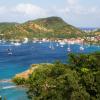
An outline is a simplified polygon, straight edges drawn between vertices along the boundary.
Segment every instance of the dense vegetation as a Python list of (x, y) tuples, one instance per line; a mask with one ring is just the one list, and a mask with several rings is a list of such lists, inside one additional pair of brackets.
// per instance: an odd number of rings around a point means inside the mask
[(29, 21), (22, 24), (14, 23), (0, 23), (0, 39), (8, 39), (6, 40), (14, 39), (18, 39), (23, 40), (23, 38), (27, 38), (26, 37), (31, 39), (35, 37), (38, 38), (43, 38), (45, 37), (50, 38), (54, 37), (55, 38), (69, 38), (73, 37), (75, 38), (79, 36), (80, 37), (81, 35), (82, 37), (84, 32), (80, 31), (79, 29), (72, 26), (64, 22), (61, 18), (57, 17), (48, 17), (50, 18), (46, 18), (38, 19), (33, 21)]
[(29, 75), (29, 78), (24, 80), (24, 83), (23, 80), (22, 78), (22, 82), (17, 80), (20, 80), (20, 78), (15, 81), (18, 85), (23, 83), (27, 85), (28, 86), (28, 90), (27, 95), (28, 93), (28, 98), (32, 100), (100, 100), (100, 60), (99, 62), (100, 56), (100, 52), (95, 52), (97, 53), (87, 54), (70, 54), (69, 57), (69, 63), (67, 64), (62, 64), (62, 63), (57, 61), (56, 63), (48, 65), (46, 64), (39, 65), (41, 66), (36, 69), (35, 69), (31, 75)]

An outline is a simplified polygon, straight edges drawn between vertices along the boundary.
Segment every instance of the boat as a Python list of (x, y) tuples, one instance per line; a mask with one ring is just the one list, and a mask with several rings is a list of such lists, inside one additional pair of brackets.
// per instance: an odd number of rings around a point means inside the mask
[(50, 42), (49, 48), (53, 50), (55, 49), (52, 43)]
[(51, 49), (54, 50), (55, 49), (53, 45), (52, 45)]
[(8, 52), (8, 55), (12, 55), (12, 52)]
[(66, 43), (64, 42), (59, 42), (60, 46), (63, 48)]
[(12, 40), (11, 45), (14, 45), (14, 42)]
[(7, 49), (8, 53), (8, 55), (12, 55), (12, 49)]
[(59, 45), (57, 42), (56, 46), (58, 47)]
[(64, 46), (65, 45), (61, 45), (62, 49)]
[(80, 46), (80, 50), (83, 51), (84, 49), (84, 47), (82, 46)]
[(71, 48), (68, 47), (67, 50), (69, 53), (71, 50)]
[(39, 41), (40, 45), (42, 42), (43, 41)]
[(23, 44), (24, 42), (24, 44), (28, 43), (28, 38), (24, 38)]
[(69, 42), (68, 45), (67, 51), (70, 52), (71, 51), (70, 44)]
[(60, 42), (60, 45), (65, 45), (67, 43), (63, 42)]
[(33, 43), (34, 43), (38, 42), (34, 40)]
[(13, 44), (16, 46), (20, 46), (22, 44), (18, 42), (17, 42)]

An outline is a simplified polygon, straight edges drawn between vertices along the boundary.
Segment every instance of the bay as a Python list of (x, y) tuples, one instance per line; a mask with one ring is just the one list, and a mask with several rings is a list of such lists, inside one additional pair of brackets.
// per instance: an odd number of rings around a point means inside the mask
[[(40, 43), (34, 43), (28, 42), (30, 43), (20, 45), (20, 46), (11, 45), (10, 43), (0, 43), (0, 80), (6, 80), (10, 79), (16, 74), (22, 72), (26, 70), (30, 67), (31, 64), (44, 63), (52, 63), (57, 60), (61, 60), (64, 64), (67, 61), (69, 52), (67, 51), (68, 45), (69, 44), (67, 44), (62, 47), (61, 48), (60, 43), (58, 47), (56, 44), (58, 43), (52, 42), (53, 49), (49, 48), (50, 44), (50, 42)], [(26, 91), (25, 89), (16, 87), (14, 88), (10, 88), (8, 87), (15, 86), (15, 84), (10, 82), (0, 82), (0, 94), (3, 98), (6, 97), (7, 99), (8, 100), (28, 100), (27, 98)], [(71, 51), (71, 52), (76, 53), (89, 53), (97, 51), (100, 51), (100, 46), (94, 45), (88, 46), (90, 45), (83, 45), (84, 49), (84, 51), (81, 51), (80, 49), (80, 45), (78, 44), (72, 44), (74, 45), (70, 45)], [(8, 54), (8, 49), (12, 49), (11, 50), (10, 52), (13, 54)], [(6, 86), (6, 90), (5, 88)]]

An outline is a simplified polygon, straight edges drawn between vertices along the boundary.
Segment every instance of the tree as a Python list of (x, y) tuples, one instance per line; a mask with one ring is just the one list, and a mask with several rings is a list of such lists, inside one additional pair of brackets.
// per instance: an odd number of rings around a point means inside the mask
[(73, 97), (78, 97), (82, 100), (89, 100), (89, 98), (90, 98), (88, 93), (86, 92), (84, 88), (83, 89), (79, 83), (79, 78), (77, 72), (74, 70), (72, 70), (63, 64), (59, 63), (56, 63), (56, 64), (48, 66), (44, 66), (35, 70), (31, 76), (30, 75), (29, 82), (29, 91), (26, 93), (28, 93), (28, 97), (32, 100), (34, 99), (35, 100), (77, 100), (79, 99)]
[[(100, 56), (100, 52), (95, 52), (97, 53), (87, 54), (70, 54), (70, 63), (66, 64), (62, 64), (61, 62), (57, 61), (56, 63), (52, 64), (39, 64), (38, 66), (29, 77), (27, 80), (28, 91), (27, 92), (29, 99), (34, 100), (100, 100), (100, 60), (99, 62)], [(16, 84), (26, 84), (26, 82), (22, 81), (25, 79), (17, 79), (14, 81), (18, 83)]]

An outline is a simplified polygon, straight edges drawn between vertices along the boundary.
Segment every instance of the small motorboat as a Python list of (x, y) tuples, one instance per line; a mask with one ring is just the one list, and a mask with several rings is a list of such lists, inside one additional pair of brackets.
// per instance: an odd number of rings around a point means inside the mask
[(8, 55), (12, 55), (12, 52), (8, 52)]
[(71, 50), (71, 48), (68, 47), (67, 50), (69, 53)]
[(84, 49), (84, 47), (82, 46), (80, 46), (80, 50), (83, 51)]

